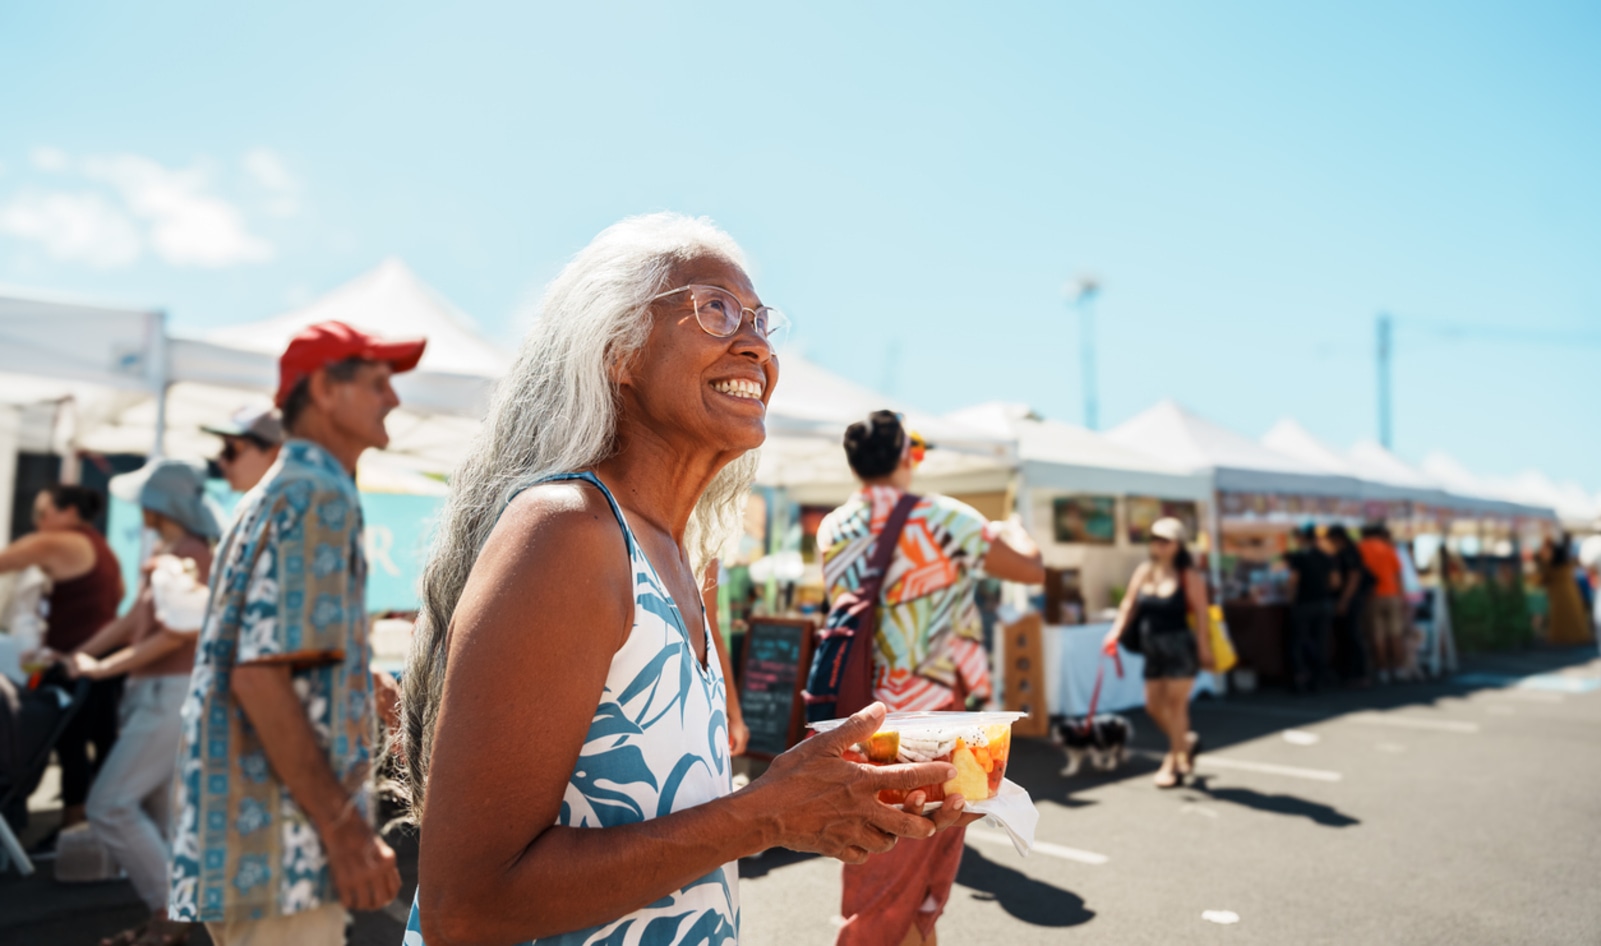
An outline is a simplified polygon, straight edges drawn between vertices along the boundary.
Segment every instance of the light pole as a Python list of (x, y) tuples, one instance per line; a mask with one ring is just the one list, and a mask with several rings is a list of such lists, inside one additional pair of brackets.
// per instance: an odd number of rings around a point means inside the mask
[(1392, 318), (1388, 313), (1380, 313), (1376, 320), (1376, 362), (1379, 441), (1386, 450), (1393, 449), (1392, 411), (1391, 400)]
[(1098, 401), (1096, 377), (1096, 356), (1094, 322), (1094, 302), (1100, 291), (1099, 280), (1092, 275), (1081, 275), (1070, 288), (1072, 303), (1079, 315), (1081, 366), (1083, 393), (1084, 426), (1092, 431), (1098, 429)]

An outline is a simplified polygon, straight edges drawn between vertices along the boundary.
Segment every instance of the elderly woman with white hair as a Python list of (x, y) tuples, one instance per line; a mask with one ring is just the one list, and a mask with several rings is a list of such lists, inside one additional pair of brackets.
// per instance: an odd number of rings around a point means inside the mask
[(958, 822), (958, 812), (923, 813), (919, 795), (903, 810), (877, 801), (881, 788), (912, 789), (954, 776), (948, 764), (865, 767), (842, 759), (843, 749), (875, 731), (884, 709), (876, 704), (833, 733), (808, 739), (746, 788), (732, 792), (724, 682), (696, 577), (735, 528), (764, 437), (766, 407), (780, 372), (774, 347), (783, 316), (761, 303), (736, 243), (706, 220), (659, 214), (627, 219), (602, 232), (555, 279), (475, 447), (456, 475), (423, 583), (423, 605), (405, 679), (405, 748), (413, 810), (422, 824), (418, 886), (406, 946), (503, 943), (725, 943), (738, 941), (737, 859), (774, 846), (826, 854), (851, 863)]

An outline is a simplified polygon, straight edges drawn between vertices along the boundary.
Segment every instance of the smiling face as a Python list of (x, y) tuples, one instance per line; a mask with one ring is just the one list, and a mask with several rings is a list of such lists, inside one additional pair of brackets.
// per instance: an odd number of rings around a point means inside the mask
[[(660, 437), (685, 440), (695, 448), (709, 448), (734, 455), (759, 447), (765, 439), (765, 412), (778, 376), (778, 361), (766, 339), (757, 333), (748, 315), (734, 334), (722, 339), (706, 333), (697, 322), (690, 292), (670, 295), (651, 305), (653, 324), (646, 345), (618, 375), (625, 421), (640, 425)], [(691, 284), (715, 286), (733, 294), (744, 307), (755, 309), (761, 302), (743, 269), (719, 257), (702, 257), (676, 266), (668, 283), (669, 289)]]

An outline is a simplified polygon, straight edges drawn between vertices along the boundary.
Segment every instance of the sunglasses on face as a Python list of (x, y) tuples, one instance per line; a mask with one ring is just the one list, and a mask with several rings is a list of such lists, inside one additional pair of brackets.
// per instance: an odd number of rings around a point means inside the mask
[(224, 439), (223, 446), (217, 457), (218, 462), (231, 463), (238, 459), (243, 453), (247, 445), (257, 450), (267, 450), (266, 444), (259, 444), (249, 438), (236, 438), (230, 437)]

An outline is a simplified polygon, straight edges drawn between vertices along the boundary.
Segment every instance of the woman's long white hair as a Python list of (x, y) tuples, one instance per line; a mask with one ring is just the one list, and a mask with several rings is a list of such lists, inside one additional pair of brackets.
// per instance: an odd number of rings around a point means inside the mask
[[(598, 234), (546, 289), (538, 317), (523, 342), (513, 368), (496, 388), (487, 420), (453, 479), (422, 581), (422, 602), (403, 684), (404, 793), (413, 819), (420, 817), (436, 718), (445, 676), (448, 632), (456, 605), (482, 547), (512, 496), (533, 482), (550, 474), (588, 469), (607, 458), (615, 448), (617, 401), (612, 370), (638, 354), (650, 334), (649, 299), (665, 290), (674, 265), (713, 255), (745, 268), (744, 255), (735, 242), (707, 219), (659, 212), (625, 219)], [(755, 474), (757, 455), (753, 450), (724, 468), (700, 498), (684, 538), (696, 574), (740, 525), (744, 501)]]

